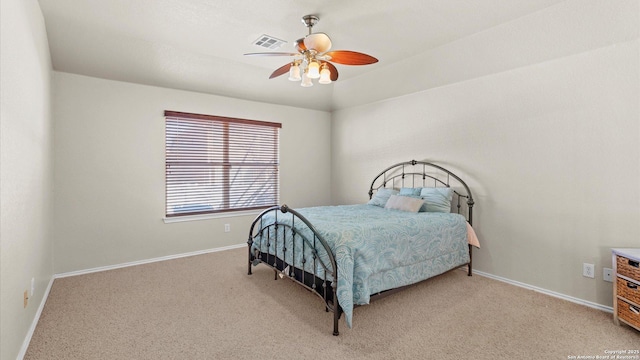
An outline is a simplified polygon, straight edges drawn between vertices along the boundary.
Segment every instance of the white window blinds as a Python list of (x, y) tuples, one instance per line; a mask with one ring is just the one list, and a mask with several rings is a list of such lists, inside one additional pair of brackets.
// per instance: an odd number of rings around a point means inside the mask
[(169, 111), (165, 111), (166, 127), (166, 217), (264, 208), (278, 204), (279, 176), (279, 135), (280, 123), (266, 122)]

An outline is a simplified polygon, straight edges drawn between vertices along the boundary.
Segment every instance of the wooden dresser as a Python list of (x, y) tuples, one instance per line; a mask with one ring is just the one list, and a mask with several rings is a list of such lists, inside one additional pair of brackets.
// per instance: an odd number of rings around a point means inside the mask
[(618, 325), (622, 322), (640, 331), (640, 248), (618, 248), (612, 249), (613, 267), (615, 273), (613, 291), (613, 303), (614, 323)]

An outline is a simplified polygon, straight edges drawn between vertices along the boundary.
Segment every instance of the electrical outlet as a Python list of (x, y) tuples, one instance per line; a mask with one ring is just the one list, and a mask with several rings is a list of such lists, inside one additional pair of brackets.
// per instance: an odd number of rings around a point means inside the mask
[(32, 278), (31, 281), (31, 286), (30, 297), (33, 297), (35, 290), (35, 278)]
[(224, 231), (226, 232), (230, 232), (230, 224), (224, 224)]
[(603, 279), (604, 281), (613, 282), (613, 278), (612, 269), (610, 268), (603, 268)]
[(28, 304), (28, 299), (29, 299), (28, 295), (28, 291), (26, 289), (24, 292), (24, 308), (26, 308)]
[(583, 263), (583, 276), (591, 278), (595, 278), (595, 268), (594, 264)]

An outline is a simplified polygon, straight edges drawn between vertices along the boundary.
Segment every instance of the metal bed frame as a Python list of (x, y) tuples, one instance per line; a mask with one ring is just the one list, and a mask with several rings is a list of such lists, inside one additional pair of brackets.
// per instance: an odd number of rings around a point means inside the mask
[[(274, 269), (274, 279), (277, 280), (279, 274), (296, 282), (321, 298), (325, 303), (325, 311), (334, 313), (333, 335), (339, 335), (338, 324), (342, 311), (337, 299), (337, 263), (329, 245), (309, 220), (299, 213), (286, 205), (270, 207), (259, 214), (253, 222), (250, 228), (248, 242), (248, 275), (252, 275), (252, 267), (262, 263)], [(466, 215), (467, 221), (472, 225), (472, 213), (474, 202), (471, 192), (465, 182), (452, 172), (438, 165), (428, 162), (412, 160), (393, 165), (379, 173), (372, 182), (368, 193), (370, 200), (376, 190), (385, 187), (397, 188), (404, 187), (451, 187), (455, 193), (453, 203), (458, 214)], [(303, 257), (301, 268), (295, 266), (295, 251), (296, 237), (304, 255), (306, 246), (310, 249), (311, 259)], [(370, 301), (375, 301), (416, 284), (404, 286), (370, 295)], [(267, 251), (251, 250), (255, 239), (264, 235), (267, 239)], [(468, 265), (468, 276), (472, 276), (472, 246), (468, 245), (470, 261), (448, 271)], [(285, 261), (288, 250), (286, 246), (288, 238), (294, 248), (289, 250), (294, 257), (290, 264)], [(264, 225), (263, 218), (268, 213), (274, 213), (275, 221)], [(313, 261), (313, 272), (305, 271), (304, 266), (309, 261)], [(312, 237), (304, 236), (300, 230), (305, 227), (311, 230)], [(280, 222), (278, 218), (289, 216), (291, 223)], [(323, 269), (324, 276), (317, 273), (318, 265)], [(271, 254), (269, 249), (273, 243), (276, 254)], [(360, 306), (354, 303), (354, 308)], [(282, 249), (278, 255), (278, 248)]]

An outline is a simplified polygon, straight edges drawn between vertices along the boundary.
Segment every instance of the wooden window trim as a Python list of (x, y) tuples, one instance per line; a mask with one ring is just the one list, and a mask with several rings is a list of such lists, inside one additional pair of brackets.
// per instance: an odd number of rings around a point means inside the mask
[(167, 117), (175, 117), (196, 120), (210, 120), (225, 121), (231, 123), (238, 123), (254, 125), (263, 126), (267, 126), (279, 128), (282, 128), (282, 124), (274, 122), (252, 120), (227, 117), (210, 115), (198, 114), (181, 112), (173, 111), (166, 110), (164, 116)]

